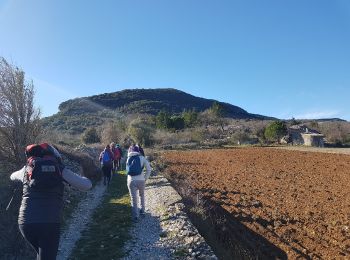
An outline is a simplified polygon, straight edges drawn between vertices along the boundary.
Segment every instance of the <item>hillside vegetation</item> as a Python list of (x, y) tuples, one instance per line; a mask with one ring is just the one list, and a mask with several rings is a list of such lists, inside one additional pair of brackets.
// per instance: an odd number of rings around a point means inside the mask
[[(126, 147), (133, 142), (137, 142), (147, 146), (155, 146), (192, 145), (215, 146), (245, 144), (261, 144), (278, 143), (281, 138), (287, 134), (287, 126), (303, 124), (324, 134), (326, 143), (335, 144), (339, 146), (350, 144), (350, 123), (340, 119), (298, 120), (293, 119), (280, 121), (270, 117), (252, 114), (236, 106), (208, 99), (196, 97), (175, 89), (134, 89), (69, 100), (60, 104), (60, 112), (50, 117), (42, 119), (43, 128), (41, 139), (56, 143), (66, 144), (77, 146), (82, 142), (86, 144), (97, 143), (107, 143), (114, 141)], [(281, 131), (277, 133), (275, 129), (269, 134), (269, 124), (281, 124)]]
[[(143, 113), (156, 115), (161, 109), (171, 113), (180, 113), (184, 110), (189, 110), (194, 109), (197, 111), (203, 111), (211, 107), (215, 100), (207, 99), (194, 96), (178, 90), (168, 88), (170, 89), (131, 89), (115, 92), (69, 100), (60, 104), (59, 109), (62, 114), (67, 115), (77, 115), (89, 113), (96, 113), (104, 109), (116, 110), (123, 113)], [(226, 103), (219, 102), (224, 108), (228, 117), (237, 118), (256, 118), (261, 116), (249, 114), (248, 112), (237, 106)]]
[(115, 92), (73, 99), (64, 102), (59, 105), (59, 112), (51, 117), (44, 118), (42, 121), (45, 128), (65, 131), (71, 134), (76, 134), (81, 132), (90, 127), (96, 127), (112, 119), (121, 118), (131, 114), (146, 114), (156, 116), (161, 110), (170, 114), (179, 114), (186, 110), (192, 110), (198, 112), (202, 112), (208, 109), (216, 102), (222, 107), (224, 112), (223, 116), (235, 119), (268, 119), (269, 117), (249, 113), (240, 107), (217, 101), (194, 96), (178, 90), (169, 88), (167, 89), (131, 89)]

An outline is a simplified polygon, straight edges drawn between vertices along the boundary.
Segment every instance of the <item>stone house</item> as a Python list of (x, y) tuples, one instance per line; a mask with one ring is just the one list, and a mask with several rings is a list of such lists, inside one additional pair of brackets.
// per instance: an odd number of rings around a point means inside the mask
[(324, 135), (313, 129), (311, 129), (304, 125), (293, 125), (288, 128), (288, 135), (289, 143), (296, 145), (312, 146), (317, 147), (324, 147)]

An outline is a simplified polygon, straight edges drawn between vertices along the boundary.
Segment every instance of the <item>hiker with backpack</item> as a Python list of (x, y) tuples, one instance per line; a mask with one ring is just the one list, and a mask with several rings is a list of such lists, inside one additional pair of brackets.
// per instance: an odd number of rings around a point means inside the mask
[[(145, 215), (145, 193), (144, 195), (145, 187), (145, 183), (149, 177), (151, 172), (151, 168), (150, 164), (146, 158), (140, 154), (139, 148), (133, 144), (129, 149), (126, 164), (127, 180), (127, 184), (131, 199), (132, 213), (132, 219), (135, 223), (138, 219), (139, 215)], [(141, 210), (138, 209), (138, 193), (141, 201)], [(144, 168), (146, 168), (146, 173), (144, 173)]]
[(60, 224), (62, 216), (64, 183), (67, 183), (80, 190), (85, 191), (91, 188), (92, 184), (90, 180), (73, 172), (63, 165), (61, 155), (53, 146), (45, 143), (39, 145), (35, 144), (27, 146), (25, 150), (27, 160), (27, 164), (21, 169), (11, 174), (10, 179), (14, 181), (21, 181), (23, 184), (23, 192), (21, 205), (19, 211), (18, 222), (20, 231), (23, 236), (31, 245), (37, 253), (37, 259), (44, 260), (52, 260), (56, 259), (58, 249), (60, 233)]
[(99, 160), (102, 168), (103, 174), (103, 181), (104, 185), (109, 185), (110, 183), (112, 173), (113, 163), (114, 157), (109, 144), (107, 144), (104, 149), (101, 153), (99, 157)]

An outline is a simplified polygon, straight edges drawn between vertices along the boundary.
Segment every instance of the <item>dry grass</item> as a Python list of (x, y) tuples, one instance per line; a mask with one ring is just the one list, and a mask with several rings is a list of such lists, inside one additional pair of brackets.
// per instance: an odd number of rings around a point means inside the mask
[[(20, 205), (22, 193), (22, 183), (15, 183), (11, 182), (9, 178), (11, 171), (2, 169), (0, 169), (0, 235), (0, 245), (1, 259), (34, 259), (35, 255), (32, 250), (23, 238), (19, 231), (17, 221), (19, 205)], [(12, 197), (13, 195), (13, 200), (7, 211), (6, 208)]]

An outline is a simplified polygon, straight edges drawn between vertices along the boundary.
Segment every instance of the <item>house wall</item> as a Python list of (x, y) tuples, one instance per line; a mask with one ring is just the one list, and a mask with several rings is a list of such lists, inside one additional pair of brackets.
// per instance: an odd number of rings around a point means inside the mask
[(304, 144), (304, 140), (300, 132), (296, 131), (290, 131), (289, 134), (291, 138), (291, 141), (293, 145), (302, 145)]
[(324, 147), (323, 135), (319, 135), (305, 134), (301, 134), (304, 141), (304, 145), (307, 146), (320, 147)]

